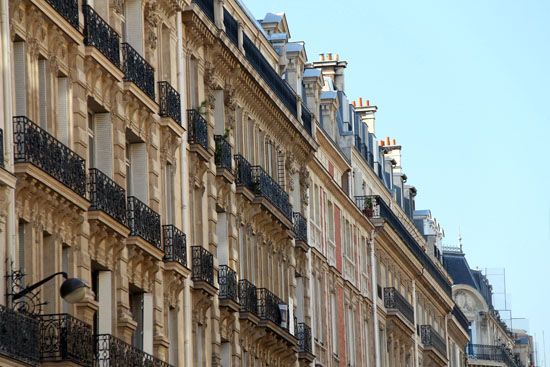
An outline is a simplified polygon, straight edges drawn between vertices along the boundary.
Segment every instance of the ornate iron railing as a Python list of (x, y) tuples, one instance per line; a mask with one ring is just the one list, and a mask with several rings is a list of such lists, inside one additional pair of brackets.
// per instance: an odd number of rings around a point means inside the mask
[[(283, 301), (272, 292), (265, 288), (257, 288), (258, 306), (258, 316), (262, 319), (269, 320), (282, 327), (282, 322), (283, 320), (280, 305), (286, 305)], [(284, 328), (288, 329), (288, 325)], [(288, 316), (287, 321), (288, 323)]]
[(393, 287), (385, 287), (384, 290), (384, 306), (389, 309), (393, 309), (398, 311), (402, 315), (412, 324), (414, 324), (414, 313), (412, 305)]
[(170, 117), (181, 126), (181, 101), (180, 94), (171, 86), (169, 82), (165, 81), (158, 82), (159, 87), (160, 109), (160, 117)]
[(84, 41), (85, 45), (94, 47), (100, 51), (109, 61), (119, 68), (120, 68), (120, 37), (116, 31), (89, 5), (83, 5), (84, 25)]
[(93, 367), (134, 367), (138, 366), (151, 367), (173, 367), (168, 363), (163, 361), (115, 337), (109, 334), (101, 334), (96, 337), (97, 346), (96, 357), (96, 363)]
[(214, 286), (214, 278), (213, 255), (204, 248), (200, 246), (192, 246), (192, 281), (203, 281), (213, 286)]
[(0, 129), (0, 167), (4, 168), (4, 138), (3, 131), (4, 130)]
[(446, 344), (444, 338), (441, 337), (431, 325), (420, 325), (420, 331), (421, 341), (424, 346), (430, 346), (435, 348), (442, 356), (446, 356)]
[(304, 216), (300, 213), (298, 212), (294, 212), (293, 215), (294, 231), (296, 236), (295, 239), (297, 241), (303, 241), (307, 243), (308, 239), (307, 234), (307, 221)]
[(214, 21), (214, 0), (193, 0), (193, 2), (197, 4), (199, 7), (207, 16), (213, 23)]
[(208, 149), (208, 124), (206, 120), (196, 109), (191, 109), (186, 112), (188, 112), (188, 128), (189, 132), (188, 135), (188, 139), (189, 143), (193, 144), (197, 144), (201, 145), (204, 149)]
[(147, 205), (134, 196), (127, 197), (127, 209), (128, 225), (131, 230), (130, 236), (138, 236), (160, 249), (162, 249), (161, 244), (161, 236), (160, 215), (147, 206)]
[(312, 353), (312, 335), (310, 327), (304, 323), (297, 323), (296, 332), (296, 336), (299, 342), (299, 352), (306, 353)]
[(49, 315), (40, 315), (40, 352), (41, 360), (49, 362), (66, 361), (70, 361), (82, 366), (92, 366), (94, 361), (94, 338), (91, 326), (67, 314), (51, 314)]
[(388, 222), (415, 256), (449, 296), (451, 296), (451, 285), (449, 281), (437, 267), (427, 254), (424, 251), (420, 245), (389, 207), (380, 196), (376, 195), (370, 196), (355, 196), (356, 204), (363, 214), (370, 218), (381, 218)]
[(224, 8), (224, 22), (225, 32), (230, 40), (236, 45), (238, 44), (238, 25), (237, 21), (233, 18), (229, 12)]
[(503, 346), (497, 345), (468, 344), (466, 348), (466, 353), (468, 358), (473, 359), (480, 360), (501, 362), (505, 363), (507, 367), (518, 367), (517, 363), (513, 359), (513, 358), (508, 350), (506, 350)]
[(309, 134), (312, 135), (312, 115), (311, 113), (303, 103), (302, 105), (302, 114), (301, 116), (303, 124), (304, 127)]
[(470, 327), (470, 323), (467, 318), (461, 310), (455, 305), (453, 308), (452, 313), (466, 333), (468, 333), (469, 327)]
[(163, 225), (164, 256), (164, 261), (168, 262), (173, 261), (177, 262), (181, 264), (186, 267), (187, 266), (186, 235), (176, 227), (173, 225)]
[(231, 300), (237, 303), (239, 302), (238, 297), (238, 284), (236, 272), (226, 265), (220, 265), (218, 272), (219, 294), (219, 299), (224, 299)]
[(78, 0), (46, 0), (52, 7), (75, 28), (78, 30), (79, 28), (79, 21)]
[(252, 166), (252, 174), (255, 190), (254, 189), (256, 195), (264, 197), (282, 213), (287, 219), (292, 220), (292, 207), (289, 201), (288, 193), (286, 193), (280, 185), (260, 166)]
[(258, 316), (258, 305), (257, 290), (256, 286), (249, 281), (245, 279), (241, 279), (238, 286), (239, 290), (240, 312), (246, 312), (251, 313)]
[(224, 136), (220, 135), (214, 135), (215, 144), (216, 148), (215, 153), (215, 162), (217, 166), (228, 170), (232, 170), (232, 161), (231, 146)]
[(14, 127), (14, 142), (15, 150), (14, 157), (15, 163), (30, 163), (38, 167), (71, 189), (82, 197), (86, 196), (86, 180), (85, 163), (83, 159), (66, 146), (26, 117), (22, 116), (13, 117)]
[(39, 321), (35, 318), (29, 316), (0, 305), (0, 355), (10, 358), (32, 365), (37, 365), (40, 359), (40, 347), (39, 343), (40, 329)]
[(124, 78), (125, 81), (132, 82), (154, 101), (155, 99), (154, 74), (154, 68), (128, 43), (122, 43), (122, 55)]
[(254, 191), (254, 184), (252, 174), (252, 166), (242, 155), (238, 154), (234, 156), (236, 164), (236, 186), (243, 186), (247, 188), (252, 191)]
[(127, 225), (126, 195), (125, 190), (97, 168), (93, 168), (89, 170), (89, 175), (88, 188), (91, 205), (90, 210), (100, 210), (108, 214), (122, 224)]

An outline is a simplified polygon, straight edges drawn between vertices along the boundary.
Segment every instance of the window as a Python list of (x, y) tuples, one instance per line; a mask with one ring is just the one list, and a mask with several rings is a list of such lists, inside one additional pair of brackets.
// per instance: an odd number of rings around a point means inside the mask
[(336, 248), (335, 239), (334, 216), (334, 208), (332, 202), (328, 201), (327, 207), (326, 222), (326, 227), (328, 243), (328, 251), (327, 255), (328, 261), (331, 266), (336, 266)]
[(346, 339), (347, 337), (346, 349), (348, 364), (348, 366), (356, 366), (356, 360), (355, 345), (356, 341), (355, 334), (355, 322), (354, 311), (351, 306), (346, 309)]
[(88, 167), (91, 168), (95, 168), (95, 152), (96, 152), (94, 128), (94, 116), (92, 112), (88, 112)]
[(165, 166), (165, 204), (166, 202), (165, 209), (165, 224), (174, 224), (175, 217), (174, 204), (175, 206), (174, 187), (174, 168), (171, 163), (167, 162)]
[(132, 345), (137, 348), (143, 351), (144, 343), (143, 335), (144, 333), (144, 293), (139, 290), (130, 290), (130, 310), (132, 314), (134, 320), (137, 324), (133, 337), (132, 341)]
[(145, 143), (139, 141), (134, 134), (129, 132), (127, 135), (126, 154), (127, 184), (127, 195), (136, 197), (143, 202), (147, 204), (148, 200), (148, 175), (147, 148)]
[(123, 33), (122, 41), (129, 43), (139, 54), (144, 55), (143, 48), (143, 38), (144, 22), (142, 0), (127, 0), (124, 2)]
[(58, 139), (66, 145), (70, 147), (70, 141), (71, 131), (70, 127), (69, 92), (69, 82), (67, 77), (63, 75), (57, 76), (57, 89), (56, 112), (56, 134)]
[(177, 336), (178, 332), (177, 323), (177, 309), (171, 306), (168, 311), (168, 318), (167, 316), (168, 326), (167, 324), (169, 343), (169, 363), (174, 366), (178, 364), (178, 340)]
[(42, 128), (50, 132), (49, 119), (49, 115), (50, 111), (49, 106), (51, 98), (50, 95), (50, 90), (51, 86), (50, 79), (49, 63), (48, 60), (42, 58), (38, 60), (38, 80), (39, 86), (38, 90), (39, 94), (38, 96), (39, 110), (39, 123)]
[(335, 293), (330, 293), (331, 316), (331, 328), (332, 348), (332, 352), (334, 355), (338, 355), (338, 321), (337, 308), (336, 297)]
[(26, 224), (24, 221), (20, 220), (18, 226), (18, 262), (19, 270), (25, 273), (25, 252), (26, 228)]
[(13, 56), (14, 62), (13, 66), (15, 87), (14, 94), (15, 92), (15, 114), (21, 116), (27, 116), (27, 94), (28, 90), (27, 83), (27, 74), (26, 51), (26, 42), (13, 42)]

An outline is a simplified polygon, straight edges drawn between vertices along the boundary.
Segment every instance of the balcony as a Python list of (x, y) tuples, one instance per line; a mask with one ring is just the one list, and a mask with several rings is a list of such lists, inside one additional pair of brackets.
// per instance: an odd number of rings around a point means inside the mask
[(440, 354), (440, 358), (446, 360), (447, 355), (445, 339), (441, 337), (431, 325), (420, 325), (420, 333), (421, 341), (425, 348), (432, 348)]
[(173, 225), (163, 225), (164, 257), (164, 262), (177, 262), (187, 268), (186, 235)]
[(94, 341), (93, 332), (91, 326), (67, 314), (53, 314), (49, 315), (40, 315), (40, 347), (41, 361), (46, 362), (52, 362), (69, 361), (81, 366), (92, 366), (94, 362)]
[(312, 347), (312, 337), (311, 328), (307, 324), (303, 323), (296, 323), (296, 336), (298, 340), (299, 344), (299, 350), (300, 356), (304, 355), (305, 358), (309, 360), (313, 360)]
[(4, 138), (3, 131), (4, 130), (0, 129), (0, 168), (4, 168)]
[(241, 154), (235, 155), (236, 167), (236, 185), (239, 186), (245, 187), (252, 192), (254, 192), (254, 184), (252, 174), (252, 166)]
[(515, 362), (511, 354), (507, 349), (502, 346), (492, 345), (468, 344), (466, 349), (466, 353), (469, 360), (479, 361), (477, 360), (486, 361), (499, 362), (508, 367), (519, 367), (520, 365)]
[(238, 309), (238, 305), (239, 301), (238, 296), (239, 290), (236, 272), (226, 265), (220, 265), (218, 272), (219, 294), (220, 304), (223, 305), (227, 304), (231, 304), (236, 312)]
[(180, 94), (166, 81), (162, 81), (158, 83), (159, 89), (159, 102), (160, 111), (159, 115), (162, 117), (167, 117), (173, 119), (180, 126), (182, 122), (181, 117), (181, 107)]
[(141, 238), (157, 248), (162, 250), (161, 243), (161, 236), (160, 215), (154, 211), (136, 197), (132, 196), (127, 198), (127, 209), (128, 225), (130, 229), (130, 236), (137, 236)]
[(285, 320), (283, 320), (282, 312), (280, 306), (287, 306), (282, 300), (266, 288), (257, 288), (258, 308), (258, 316), (263, 320), (267, 320), (272, 322), (284, 329), (288, 329), (288, 313)]
[(66, 146), (26, 117), (23, 116), (13, 117), (14, 129), (14, 149), (15, 147), (14, 159), (15, 163), (29, 163), (39, 168), (63, 184), (82, 197), (86, 196), (86, 180), (85, 163), (83, 159)]
[(252, 166), (252, 177), (256, 196), (260, 196), (266, 199), (276, 208), (280, 211), (287, 220), (292, 221), (292, 207), (289, 201), (288, 193), (286, 193), (280, 185), (260, 166)]
[(387, 222), (413, 254), (414, 256), (430, 274), (435, 280), (446, 294), (451, 298), (451, 284), (445, 275), (436, 266), (420, 245), (390, 208), (381, 197), (374, 195), (372, 196), (356, 196), (355, 198), (357, 207), (361, 210), (364, 215), (370, 219), (382, 219)]
[(39, 321), (36, 319), (23, 314), (0, 305), (0, 355), (12, 359), (31, 365), (37, 365), (40, 359), (40, 347), (39, 343), (40, 329)]
[(311, 113), (303, 103), (302, 106), (302, 112), (301, 117), (303, 125), (306, 130), (309, 134), (310, 135), (312, 135), (312, 115)]
[(245, 279), (241, 279), (239, 282), (238, 287), (240, 306), (240, 312), (245, 313), (249, 313), (253, 315), (258, 315), (258, 305), (257, 290), (256, 286), (249, 281)]
[(225, 170), (232, 171), (232, 155), (231, 146), (224, 136), (220, 135), (214, 135), (215, 145), (215, 162), (217, 167)]
[(127, 226), (126, 194), (124, 189), (113, 181), (113, 180), (96, 168), (89, 169), (89, 183), (88, 181), (89, 196), (91, 204), (90, 211), (97, 210), (102, 211), (110, 216), (121, 224)]
[(309, 248), (308, 244), (307, 229), (307, 221), (302, 214), (298, 212), (293, 212), (293, 221), (296, 245), (303, 249), (303, 250), (307, 252)]
[(77, 30), (79, 29), (79, 17), (78, 0), (46, 0), (51, 6), (54, 9)]
[(225, 32), (229, 39), (236, 45), (238, 45), (238, 23), (225, 8), (224, 9), (224, 22)]
[(466, 334), (468, 334), (470, 325), (469, 321), (460, 309), (455, 305), (452, 310), (452, 314), (457, 320), (460, 325), (463, 329)]
[(122, 55), (124, 78), (125, 81), (132, 82), (152, 100), (155, 101), (154, 73), (154, 70), (150, 64), (131, 46), (127, 43), (122, 43)]
[(200, 246), (192, 246), (192, 280), (197, 283), (201, 282), (205, 283), (211, 287), (214, 287), (214, 278), (213, 255), (204, 248)]
[(385, 287), (384, 290), (384, 305), (388, 311), (388, 313), (395, 313), (401, 317), (405, 321), (409, 323), (408, 327), (413, 328), (414, 322), (414, 314), (413, 307), (395, 288), (391, 287)]
[(193, 3), (197, 4), (199, 7), (207, 16), (213, 23), (214, 21), (214, 0), (193, 0)]
[(208, 124), (205, 118), (196, 110), (192, 109), (187, 111), (188, 115), (188, 140), (190, 144), (197, 144), (201, 147), (206, 151), (208, 151)]
[(83, 5), (84, 25), (84, 42), (86, 46), (93, 46), (114, 65), (118, 68), (120, 68), (120, 37), (116, 31), (100, 16), (95, 11), (90, 5)]
[(97, 359), (94, 367), (110, 367), (114, 366), (119, 367), (133, 367), (137, 366), (158, 367), (172, 367), (171, 365), (123, 341), (109, 334), (101, 334), (96, 336), (97, 346)]

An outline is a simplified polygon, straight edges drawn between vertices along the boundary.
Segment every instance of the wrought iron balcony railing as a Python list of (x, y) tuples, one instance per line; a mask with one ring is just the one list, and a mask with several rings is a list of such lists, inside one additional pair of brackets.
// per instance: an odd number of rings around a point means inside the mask
[(215, 144), (216, 148), (215, 153), (215, 162), (218, 167), (226, 169), (230, 171), (232, 170), (232, 157), (231, 146), (224, 136), (220, 135), (214, 135)]
[(147, 206), (147, 205), (134, 196), (127, 197), (127, 209), (128, 225), (131, 230), (130, 236), (138, 236), (160, 249), (162, 249), (161, 244), (161, 236), (160, 215)]
[(181, 103), (180, 94), (171, 86), (169, 82), (165, 81), (158, 82), (159, 87), (160, 109), (160, 117), (170, 117), (181, 126)]
[(472, 359), (488, 361), (502, 362), (508, 367), (518, 367), (518, 364), (516, 363), (511, 355), (511, 353), (502, 346), (498, 345), (468, 344), (466, 348), (466, 353), (469, 359)]
[(89, 196), (91, 204), (90, 210), (100, 210), (106, 213), (123, 225), (127, 225), (126, 195), (125, 190), (97, 168), (93, 168), (89, 170), (89, 179), (88, 184)]
[(257, 290), (256, 286), (249, 281), (245, 279), (241, 279), (238, 286), (239, 290), (240, 312), (247, 312), (258, 316), (258, 305)]
[(52, 7), (75, 28), (79, 31), (79, 22), (78, 1), (76, 0), (46, 0)]
[(40, 329), (39, 321), (37, 319), (16, 311), (9, 309), (0, 304), (0, 354), (9, 358), (17, 360), (30, 365), (37, 365), (40, 359), (40, 347), (39, 343)]
[(191, 109), (186, 112), (188, 112), (188, 128), (189, 130), (188, 135), (188, 139), (189, 143), (193, 144), (197, 144), (201, 145), (204, 149), (208, 150), (208, 124), (206, 120), (196, 109)]
[(297, 241), (302, 241), (307, 243), (308, 239), (307, 234), (307, 221), (304, 216), (300, 213), (299, 212), (295, 212), (293, 213), (294, 225), (294, 231), (296, 236), (295, 239)]
[(237, 303), (239, 302), (238, 297), (238, 284), (236, 272), (226, 265), (220, 265), (218, 272), (219, 294), (219, 299), (224, 299), (231, 300)]
[[(281, 307), (279, 306), (286, 305), (282, 300), (266, 288), (257, 288), (258, 308), (258, 316), (262, 319), (271, 321), (279, 326), (283, 327), (282, 322), (284, 321), (282, 316)], [(288, 324), (283, 328), (288, 329)], [(288, 322), (288, 317), (286, 317), (286, 321)]]
[(363, 214), (369, 218), (380, 218), (385, 220), (395, 231), (401, 238), (405, 244), (424, 267), (438, 283), (445, 293), (451, 296), (451, 285), (449, 281), (436, 266), (420, 245), (390, 208), (381, 197), (375, 195), (370, 196), (355, 196), (356, 204)]
[(193, 0), (194, 4), (195, 2), (213, 23), (214, 21), (214, 0)]
[(85, 45), (94, 47), (98, 50), (114, 65), (118, 68), (120, 68), (120, 37), (116, 31), (89, 5), (83, 5), (84, 25), (84, 41)]
[(86, 180), (85, 163), (83, 159), (66, 146), (26, 117), (22, 116), (13, 117), (14, 127), (14, 142), (15, 150), (14, 157), (15, 163), (31, 163), (44, 171), (68, 187), (81, 196), (84, 197), (86, 193)]
[(128, 43), (122, 43), (122, 55), (124, 78), (125, 81), (132, 82), (148, 96), (153, 100), (155, 100), (154, 73), (153, 67)]
[(94, 338), (91, 326), (67, 314), (52, 314), (48, 315), (40, 315), (40, 352), (41, 360), (47, 362), (70, 361), (81, 366), (92, 366), (94, 361)]
[(251, 191), (254, 191), (254, 184), (252, 174), (252, 166), (241, 154), (235, 155), (236, 169), (236, 182), (237, 186), (243, 186), (247, 188)]
[(181, 264), (187, 268), (187, 254), (186, 235), (176, 227), (173, 225), (163, 225), (164, 256), (164, 261), (169, 262), (173, 261)]
[(431, 325), (420, 325), (420, 335), (422, 344), (426, 347), (429, 346), (434, 347), (442, 356), (446, 357), (446, 343), (443, 337), (442, 338)]
[(458, 322), (464, 330), (467, 334), (470, 326), (470, 323), (467, 318), (461, 310), (455, 304), (452, 311), (452, 315), (454, 315)]
[(307, 324), (303, 323), (297, 323), (296, 330), (296, 336), (299, 342), (299, 352), (304, 353), (312, 353), (312, 337), (311, 328)]
[(236, 45), (238, 44), (238, 25), (237, 21), (233, 18), (229, 12), (224, 8), (224, 22), (225, 32), (230, 40)]
[(200, 246), (192, 246), (192, 281), (204, 281), (214, 287), (214, 278), (213, 255), (204, 248)]
[(393, 287), (385, 287), (384, 290), (384, 305), (387, 309), (391, 309), (396, 310), (403, 316), (412, 324), (414, 324), (414, 313), (412, 305)]
[(309, 134), (310, 135), (312, 135), (312, 115), (311, 113), (303, 103), (302, 106), (302, 116), (301, 116), (303, 124), (304, 127)]
[(260, 166), (252, 166), (252, 176), (256, 195), (264, 197), (284, 215), (288, 220), (292, 221), (292, 207), (289, 201), (288, 193), (286, 193), (280, 185)]
[(127, 343), (109, 334), (101, 334), (96, 336), (97, 347), (95, 367), (134, 367), (138, 366), (155, 367), (173, 367), (168, 363), (163, 361)]
[(4, 138), (3, 131), (4, 130), (0, 129), (0, 167), (4, 168)]

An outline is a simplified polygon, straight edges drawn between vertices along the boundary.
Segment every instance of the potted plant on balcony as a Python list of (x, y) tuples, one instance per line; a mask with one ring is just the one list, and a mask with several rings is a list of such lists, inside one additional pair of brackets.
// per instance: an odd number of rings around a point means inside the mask
[(370, 198), (366, 198), (365, 203), (364, 210), (363, 208), (364, 215), (368, 217), (368, 218), (372, 218), (374, 213), (373, 206), (373, 199), (369, 197)]

